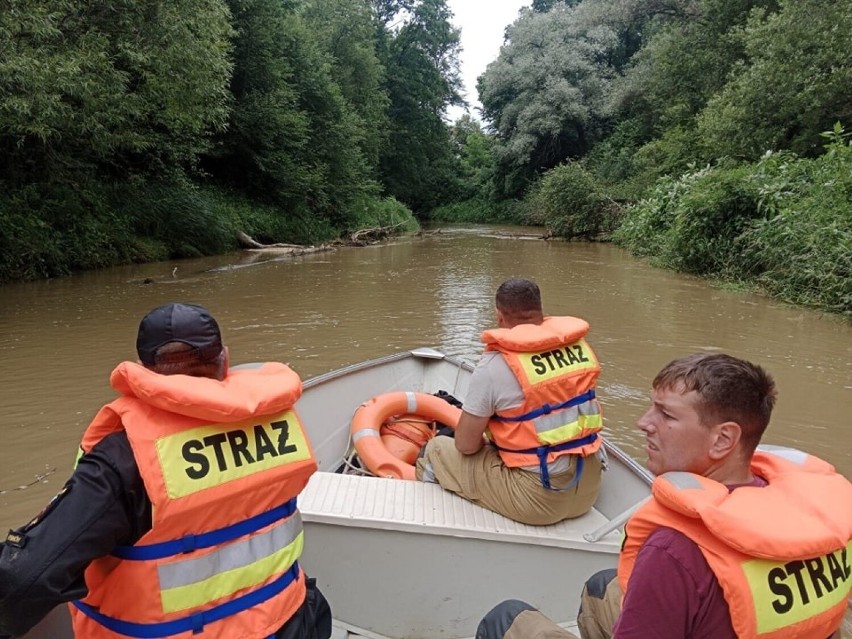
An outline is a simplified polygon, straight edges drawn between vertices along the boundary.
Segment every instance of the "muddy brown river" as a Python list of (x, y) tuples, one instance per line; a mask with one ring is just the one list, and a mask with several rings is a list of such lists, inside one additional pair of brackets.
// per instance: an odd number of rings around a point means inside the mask
[(0, 286), (0, 433), (0, 530), (24, 523), (56, 493), (72, 470), (80, 435), (98, 408), (114, 396), (107, 383), (110, 370), (123, 359), (135, 359), (135, 335), (139, 320), (152, 307), (172, 300), (205, 304), (219, 320), (234, 363), (264, 360), (284, 360), (305, 378), (348, 364), (420, 346), (431, 346), (475, 362), (479, 352), (479, 332), (494, 323), (493, 295), (497, 286), (509, 276), (528, 276), (540, 284), (547, 314), (575, 314), (590, 321), (589, 339), (603, 362), (599, 388), (608, 436), (642, 461), (642, 437), (633, 424), (646, 406), (651, 378), (665, 363), (678, 356), (697, 351), (725, 352), (763, 364), (777, 379), (780, 399), (764, 442), (798, 447), (833, 462), (847, 477), (852, 476), (852, 430), (848, 424), (852, 402), (852, 325), (842, 320), (757, 295), (719, 289), (702, 280), (657, 269), (612, 245), (556, 242), (517, 238), (536, 230), (491, 226), (452, 227), (367, 248), (347, 248), (283, 258), (246, 251), (217, 257), (109, 269), (48, 281)]

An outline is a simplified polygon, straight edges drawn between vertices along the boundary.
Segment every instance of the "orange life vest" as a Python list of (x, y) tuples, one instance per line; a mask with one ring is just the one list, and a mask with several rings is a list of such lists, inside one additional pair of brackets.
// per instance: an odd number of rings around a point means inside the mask
[(152, 528), (132, 547), (116, 547), (111, 555), (94, 561), (84, 573), (90, 595), (70, 605), (77, 639), (113, 639), (126, 636), (225, 639), (262, 639), (274, 634), (297, 610), (306, 597), (305, 577), (297, 562), (303, 547), (303, 531), (295, 500), (316, 468), (315, 456), (294, 406), (302, 391), (299, 376), (282, 363), (266, 363), (253, 368), (231, 370), (223, 381), (180, 375), (160, 375), (131, 362), (123, 362), (113, 371), (110, 384), (124, 396), (103, 407), (85, 432), (81, 446), (84, 455), (107, 434), (125, 429), (152, 507)]
[(567, 317), (546, 317), (541, 325), (524, 324), (508, 329), (494, 329), (483, 332), (480, 339), (486, 344), (486, 350), (499, 351), (521, 386), (525, 400), (521, 406), (494, 414), (485, 433), (498, 449), (504, 463), (511, 468), (538, 464), (546, 478), (546, 464), (561, 456), (571, 454), (587, 456), (597, 451), (601, 444), (602, 415), (595, 393), (595, 384), (600, 372), (600, 366), (596, 356), (584, 338), (590, 325), (581, 318)]
[(740, 639), (828, 638), (841, 625), (852, 586), (852, 569), (850, 565), (852, 546), (852, 485), (827, 462), (793, 449), (763, 446), (754, 455), (751, 472), (769, 482), (765, 487), (740, 487), (730, 493), (723, 484), (686, 472), (668, 472), (656, 478), (652, 487), (653, 498), (639, 508), (626, 525), (626, 536), (618, 567), (618, 579), (625, 593), (638, 552), (649, 535), (660, 526), (675, 529), (690, 538), (700, 549), (721, 586), (730, 611), (733, 628)]

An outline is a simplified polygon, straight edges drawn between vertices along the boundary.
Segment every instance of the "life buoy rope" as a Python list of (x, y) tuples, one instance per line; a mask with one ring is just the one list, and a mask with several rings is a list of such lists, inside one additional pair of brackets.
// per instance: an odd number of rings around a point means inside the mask
[(376, 476), (414, 480), (415, 476), (414, 466), (396, 457), (388, 450), (381, 437), (381, 425), (391, 417), (401, 415), (414, 415), (430, 420), (434, 420), (455, 428), (462, 411), (441, 398), (424, 393), (398, 391), (375, 396), (360, 406), (353, 416), (351, 424), (352, 439), (356, 450), (363, 464)]

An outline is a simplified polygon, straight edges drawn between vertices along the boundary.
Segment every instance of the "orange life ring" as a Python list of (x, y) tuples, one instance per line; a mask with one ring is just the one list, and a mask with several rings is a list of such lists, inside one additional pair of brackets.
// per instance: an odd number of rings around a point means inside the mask
[(395, 415), (415, 415), (440, 422), (455, 428), (462, 411), (441, 398), (424, 393), (397, 391), (376, 396), (360, 406), (352, 417), (351, 432), (354, 445), (361, 460), (375, 476), (415, 480), (414, 466), (394, 456), (382, 441), (380, 429), (384, 421)]

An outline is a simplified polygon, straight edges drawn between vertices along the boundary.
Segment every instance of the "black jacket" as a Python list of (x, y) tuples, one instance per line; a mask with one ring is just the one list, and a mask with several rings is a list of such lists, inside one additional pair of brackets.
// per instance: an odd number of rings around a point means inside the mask
[[(152, 516), (150, 503), (126, 434), (122, 431), (107, 436), (81, 458), (72, 476), (44, 510), (27, 524), (10, 532), (0, 547), (0, 637), (23, 635), (56, 606), (87, 595), (83, 572), (92, 560), (110, 553), (115, 546), (135, 544), (151, 527)], [(307, 601), (276, 635), (277, 639), (327, 639), (331, 633), (331, 615), (328, 605), (313, 580), (309, 580)]]

